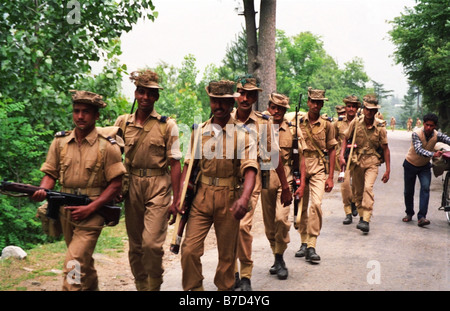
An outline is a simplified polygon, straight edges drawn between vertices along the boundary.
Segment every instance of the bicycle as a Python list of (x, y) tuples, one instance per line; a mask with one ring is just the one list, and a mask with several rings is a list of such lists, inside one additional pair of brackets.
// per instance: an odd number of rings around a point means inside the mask
[(443, 210), (445, 212), (447, 220), (450, 226), (450, 151), (446, 151), (448, 152), (443, 153), (442, 158), (445, 161), (446, 165), (444, 170), (446, 171), (445, 177), (444, 179), (442, 196), (441, 207), (439, 207), (439, 210)]

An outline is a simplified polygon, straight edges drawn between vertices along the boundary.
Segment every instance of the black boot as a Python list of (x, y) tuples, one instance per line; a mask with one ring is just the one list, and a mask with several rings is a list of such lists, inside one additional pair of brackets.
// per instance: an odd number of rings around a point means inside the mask
[(288, 270), (284, 261), (283, 256), (282, 254), (275, 254), (275, 268), (277, 269), (276, 272), (278, 279), (283, 280), (287, 279), (288, 275)]
[(302, 243), (300, 249), (295, 253), (295, 257), (305, 257), (306, 253), (307, 245), (306, 243)]
[(359, 222), (356, 227), (362, 231), (362, 232), (367, 233), (369, 232), (369, 224), (368, 222), (363, 220), (362, 217), (361, 217)]
[(269, 272), (272, 276), (273, 275), (277, 273), (277, 262), (276, 257), (274, 263), (269, 270)]
[(343, 222), (344, 225), (347, 225), (352, 223), (352, 214), (347, 214), (346, 217)]
[(351, 202), (353, 203), (351, 203), (352, 215), (356, 217), (358, 214), (357, 208), (355, 203)]
[(233, 287), (233, 289), (235, 289), (240, 288), (241, 284), (241, 281), (239, 276), (239, 272), (235, 272), (235, 283)]
[(250, 279), (249, 279), (245, 277), (243, 277), (240, 281), (241, 292), (242, 291), (252, 291), (251, 284), (251, 283)]
[(311, 247), (308, 247), (306, 252), (306, 256), (305, 259), (307, 262), (316, 263), (319, 261), (320, 261), (320, 256), (315, 252), (315, 248)]

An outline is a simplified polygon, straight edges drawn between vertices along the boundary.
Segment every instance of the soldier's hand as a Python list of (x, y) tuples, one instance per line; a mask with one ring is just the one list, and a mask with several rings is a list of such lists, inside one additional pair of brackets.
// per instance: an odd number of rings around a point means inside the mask
[(390, 177), (390, 173), (389, 172), (385, 172), (382, 178), (383, 183), (387, 183)]
[(297, 196), (299, 200), (300, 199), (303, 197), (304, 193), (305, 185), (303, 184), (304, 185), (300, 185), (295, 192), (295, 194), (294, 194), (297, 199)]
[(124, 200), (124, 196), (122, 194), (118, 194), (115, 199), (115, 202), (120, 203)]
[(175, 223), (178, 212), (177, 206), (175, 201), (169, 207), (168, 213), (168, 217), (169, 225), (173, 225), (171, 224)]
[(245, 199), (241, 197), (236, 201), (234, 203), (230, 210), (237, 221), (243, 218), (248, 211), (248, 200)]
[(40, 189), (36, 191), (35, 191), (31, 198), (34, 201), (39, 202), (43, 201), (46, 197), (47, 194), (45, 190), (44, 189)]
[(331, 192), (334, 186), (334, 184), (333, 179), (329, 178), (328, 177), (325, 183), (325, 192)]
[(63, 207), (67, 210), (70, 210), (71, 212), (71, 216), (73, 220), (78, 221), (82, 220), (86, 218), (90, 215), (95, 211), (90, 205), (84, 205), (80, 206), (69, 206)]
[(343, 156), (339, 156), (339, 161), (340, 167), (346, 166), (346, 162), (344, 157)]
[(287, 189), (282, 189), (281, 198), (280, 197), (281, 203), (282, 203), (284, 207), (289, 206), (292, 202), (292, 194), (290, 190), (290, 188), (285, 188)]

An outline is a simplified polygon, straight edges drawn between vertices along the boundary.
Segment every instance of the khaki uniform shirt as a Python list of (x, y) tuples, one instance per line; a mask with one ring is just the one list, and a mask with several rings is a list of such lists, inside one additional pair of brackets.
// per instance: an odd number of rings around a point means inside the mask
[(342, 146), (342, 143), (345, 139), (345, 132), (349, 126), (349, 124), (352, 122), (347, 119), (347, 116), (341, 116), (334, 122), (333, 123), (335, 131), (335, 137), (338, 143), (336, 147), (336, 161), (335, 170), (340, 171), (339, 158)]
[(353, 136), (354, 129), (356, 122), (358, 122), (355, 141), (356, 146), (355, 153), (352, 157), (351, 162), (362, 167), (368, 167), (372, 165), (379, 165), (380, 161), (375, 152), (377, 148), (384, 144), (388, 144), (386, 128), (382, 120), (374, 118), (374, 122), (367, 129), (363, 118), (359, 119), (355, 118), (350, 124), (348, 129), (346, 130), (345, 135), (349, 138)]
[[(199, 135), (198, 131), (201, 130), (201, 143), (198, 143), (195, 152), (195, 159), (199, 159), (200, 175), (211, 177), (226, 178), (235, 176), (240, 177), (244, 176), (244, 171), (251, 166), (257, 170), (258, 166), (256, 156), (256, 150), (252, 152), (251, 148), (256, 148), (256, 142), (252, 140), (248, 132), (240, 130), (235, 119), (231, 117), (224, 128), (212, 123), (210, 119), (200, 125), (198, 129), (194, 130), (191, 139), (190, 149), (185, 158), (185, 163), (189, 164), (191, 157), (191, 150), (194, 140), (194, 135)], [(233, 160), (237, 157), (238, 163)]]
[(317, 147), (322, 151), (327, 150), (333, 149), (338, 144), (335, 137), (335, 133), (333, 125), (329, 119), (321, 115), (315, 122), (310, 123), (308, 112), (300, 118), (299, 122), (299, 126), (303, 137), (305, 141), (305, 146), (303, 151), (306, 162), (306, 172), (309, 174), (313, 174), (321, 167), (317, 167), (317, 161), (308, 160), (308, 158), (319, 158), (318, 152), (308, 135), (307, 130), (309, 130), (310, 136), (314, 140)]
[[(75, 137), (75, 131), (71, 131), (68, 137), (57, 137), (53, 140), (49, 149), (45, 163), (41, 166), (41, 171), (49, 175), (60, 182), (64, 188), (79, 189), (84, 189), (87, 187), (91, 173), (96, 165), (99, 154), (99, 140), (104, 138), (99, 135), (97, 129), (95, 129), (84, 138), (79, 146)], [(118, 176), (123, 175), (126, 171), (122, 161), (120, 147), (107, 141), (102, 163), (90, 188), (99, 188), (104, 189), (111, 180)], [(62, 139), (68, 139), (66, 153), (62, 160), (60, 156), (62, 148), (60, 143)], [(100, 192), (93, 196), (99, 196), (101, 191)]]
[[(167, 118), (166, 122), (161, 122), (161, 116), (154, 109), (147, 120), (153, 118), (158, 120), (152, 127), (140, 145), (139, 145), (131, 164), (132, 168), (154, 169), (159, 168), (167, 168), (169, 159), (179, 160), (182, 156), (179, 147), (178, 128), (174, 119)], [(144, 131), (144, 126), (135, 122), (135, 114), (130, 114), (126, 120), (127, 115), (123, 115), (119, 116), (114, 125), (122, 128), (124, 122), (129, 122), (124, 133), (125, 147), (125, 155), (138, 141), (140, 136)]]
[[(288, 183), (292, 180), (294, 156), (298, 156), (298, 163), (300, 167), (300, 159), (302, 154), (305, 147), (305, 141), (299, 128), (295, 128), (295, 124), (288, 122), (284, 121), (280, 124), (279, 131), (279, 140), (280, 152), (282, 161), (285, 168), (285, 172)], [(293, 154), (293, 141), (295, 130), (297, 130), (298, 142), (298, 155)], [(300, 168), (298, 166), (299, 172)]]

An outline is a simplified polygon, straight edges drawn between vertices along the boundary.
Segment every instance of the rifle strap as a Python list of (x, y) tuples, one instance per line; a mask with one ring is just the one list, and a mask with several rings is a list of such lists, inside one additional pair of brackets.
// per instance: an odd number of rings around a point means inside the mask
[(306, 132), (314, 147), (318, 152), (323, 161), (325, 161), (325, 156), (322, 150), (318, 147), (309, 130), (307, 125), (304, 126)]
[[(91, 188), (101, 166), (102, 166), (104, 155), (106, 149), (107, 141), (106, 139), (99, 135), (98, 136), (99, 147), (98, 149), (96, 163), (94, 168), (90, 175), (89, 179), (87, 183), (86, 188)], [(63, 168), (64, 159), (67, 153), (69, 138), (70, 137), (66, 136), (60, 139), (60, 168)], [(64, 186), (64, 174), (61, 170), (60, 177), (60, 183)]]
[[(138, 149), (138, 148), (147, 135), (153, 127), (158, 121), (158, 119), (150, 117), (144, 124), (143, 129), (143, 130), (140, 135), (137, 142), (127, 153), (125, 157), (125, 164), (127, 167), (131, 167), (131, 164)], [(125, 136), (125, 131), (124, 134)]]

